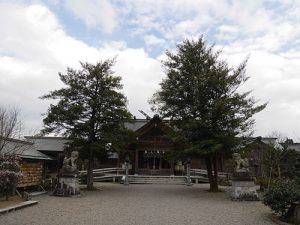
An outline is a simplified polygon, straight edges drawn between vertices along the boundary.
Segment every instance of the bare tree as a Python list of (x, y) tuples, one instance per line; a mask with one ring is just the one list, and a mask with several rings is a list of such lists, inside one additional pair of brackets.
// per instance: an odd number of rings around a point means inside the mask
[(299, 174), (299, 170), (297, 169), (297, 165), (299, 161), (299, 157), (297, 152), (292, 149), (288, 149), (288, 144), (293, 142), (293, 140), (288, 138), (283, 134), (279, 132), (274, 131), (268, 136), (272, 139), (267, 143), (269, 147), (265, 150), (263, 154), (261, 164), (262, 162), (262, 170), (268, 181), (268, 188), (270, 185), (272, 180), (276, 179), (287, 178), (293, 178)]
[(16, 108), (4, 108), (0, 106), (0, 189), (0, 193), (4, 191), (7, 201), (10, 194), (14, 194), (17, 186), (17, 181), (20, 176), (20, 167), (18, 163), (20, 154), (27, 148), (30, 146), (20, 139), (22, 128), (22, 124), (19, 118), (19, 110)]
[(17, 141), (12, 141), (20, 138), (21, 134), (22, 127), (22, 123), (19, 119), (19, 110), (16, 108), (4, 108), (0, 106), (0, 152), (1, 154), (5, 150), (6, 153), (12, 152), (16, 153), (23, 145), (22, 143)]

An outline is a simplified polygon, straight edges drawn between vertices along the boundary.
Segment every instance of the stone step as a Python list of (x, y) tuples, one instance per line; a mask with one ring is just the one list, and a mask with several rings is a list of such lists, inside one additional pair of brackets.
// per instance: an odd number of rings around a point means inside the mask
[(129, 178), (129, 182), (154, 182), (167, 183), (171, 183), (182, 182), (186, 182), (186, 180), (171, 181), (161, 180), (143, 180), (145, 179), (131, 180)]
[(8, 213), (9, 212), (24, 208), (30, 206), (38, 204), (38, 202), (36, 201), (28, 200), (30, 201), (26, 201), (24, 202), (18, 203), (12, 206), (10, 206), (3, 208), (0, 209), (0, 214)]
[(45, 194), (48, 192), (46, 191), (36, 191), (38, 192), (27, 193), (31, 196), (36, 196), (40, 195)]
[(170, 176), (153, 176), (141, 175), (143, 176), (137, 175), (133, 175), (135, 176), (129, 176), (129, 183), (134, 184), (182, 184), (180, 185), (186, 184), (186, 177), (180, 176), (182, 177)]
[(154, 182), (128, 182), (131, 184), (156, 184), (171, 185), (186, 185), (187, 183), (186, 182), (182, 182), (170, 183)]
[(175, 182), (184, 182), (187, 180), (160, 180), (150, 179), (152, 180), (146, 179), (130, 179), (128, 180), (133, 182), (134, 181), (138, 181), (153, 182), (166, 182), (170, 183)]
[(183, 180), (187, 178), (185, 177), (158, 177), (152, 176), (154, 177), (137, 176), (129, 176), (130, 179), (148, 179), (152, 180), (150, 179), (163, 180)]
[(155, 178), (168, 178), (172, 179), (176, 178), (181, 179), (187, 177), (185, 176), (168, 176), (154, 175), (129, 175), (129, 177), (140, 177)]
[(129, 181), (130, 184), (165, 184), (180, 185), (185, 185), (188, 183), (184, 182), (175, 182), (171, 183), (163, 182), (150, 182), (136, 181)]
[(129, 176), (129, 180), (144, 180), (142, 179), (147, 180), (154, 180), (169, 181), (176, 181), (187, 180), (185, 178), (183, 179), (164, 179), (150, 178), (130, 178)]

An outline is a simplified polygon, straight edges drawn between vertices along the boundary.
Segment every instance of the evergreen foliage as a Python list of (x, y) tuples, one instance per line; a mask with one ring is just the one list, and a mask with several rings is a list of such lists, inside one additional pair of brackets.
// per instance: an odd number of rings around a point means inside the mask
[[(242, 92), (237, 90), (249, 79), (246, 75), (246, 60), (235, 68), (229, 67), (226, 61), (220, 59), (220, 52), (215, 52), (212, 46), (208, 46), (202, 37), (195, 41), (186, 40), (182, 43), (178, 45), (175, 51), (166, 51), (167, 60), (163, 62), (164, 69), (167, 76), (160, 84), (160, 89), (155, 93), (150, 101), (153, 106), (153, 110), (157, 111), (161, 116), (169, 118), (172, 122), (179, 130), (178, 134), (184, 137), (189, 147), (184, 149), (186, 155), (205, 157), (211, 186), (210, 187), (211, 191), (217, 191), (217, 159), (220, 153), (229, 153), (234, 147), (238, 145), (240, 136), (251, 134), (251, 128), (254, 123), (252, 116), (265, 108), (266, 104), (256, 105), (255, 99), (249, 96), (250, 92)], [(212, 173), (212, 168), (215, 172), (213, 177)]]
[(279, 180), (270, 186), (270, 187), (264, 195), (264, 198), (263, 203), (269, 207), (274, 212), (279, 214), (283, 217), (287, 219), (291, 218), (293, 216), (296, 203), (300, 200), (300, 192), (299, 185), (296, 181), (288, 180)]
[(124, 121), (132, 117), (127, 109), (127, 102), (126, 98), (121, 92), (122, 87), (121, 82), (121, 77), (115, 75), (111, 69), (115, 62), (114, 60), (105, 60), (94, 65), (87, 63), (81, 63), (82, 69), (76, 70), (68, 67), (66, 75), (59, 73), (59, 77), (66, 87), (53, 91), (48, 94), (43, 96), (42, 99), (51, 99), (58, 100), (56, 104), (51, 104), (46, 116), (43, 121), (45, 123), (43, 133), (60, 132), (74, 141), (70, 145), (82, 151), (80, 156), (89, 159), (88, 168), (88, 189), (93, 187), (92, 177), (93, 161), (94, 157), (105, 157), (107, 152), (107, 146), (120, 148), (122, 139), (120, 134), (126, 134), (127, 131), (124, 126)]

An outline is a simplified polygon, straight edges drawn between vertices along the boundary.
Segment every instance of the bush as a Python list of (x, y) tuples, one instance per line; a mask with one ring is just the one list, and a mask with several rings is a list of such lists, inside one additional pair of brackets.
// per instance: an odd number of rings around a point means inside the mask
[(264, 198), (263, 203), (269, 207), (270, 207), (272, 211), (278, 214), (282, 217), (286, 219), (288, 219), (292, 217), (294, 213), (294, 211), (296, 204), (300, 199), (300, 191), (298, 183), (296, 181), (288, 180), (283, 181), (279, 180), (271, 185), (264, 195)]
[(260, 186), (260, 191), (265, 191), (263, 190), (267, 189), (269, 183), (267, 178), (261, 177), (257, 177), (256, 180), (255, 184)]
[(11, 195), (16, 185), (17, 179), (21, 176), (19, 162), (19, 158), (17, 155), (13, 154), (0, 154), (0, 195), (5, 195), (7, 200), (9, 195)]

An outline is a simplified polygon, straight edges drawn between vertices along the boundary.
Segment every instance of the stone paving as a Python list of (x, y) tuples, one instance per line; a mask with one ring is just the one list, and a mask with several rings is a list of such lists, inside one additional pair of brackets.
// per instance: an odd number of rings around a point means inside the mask
[(124, 186), (119, 184), (107, 183), (96, 184), (101, 190), (89, 191), (82, 191), (82, 196), (79, 198), (70, 198), (56, 197), (45, 195), (33, 197), (33, 200), (39, 201), (39, 204), (34, 206), (0, 216), (0, 224), (11, 225), (121, 225), (228, 225), (247, 225), (274, 224), (268, 217), (271, 211), (260, 202), (247, 202), (231, 201), (229, 198), (228, 188), (224, 188), (225, 191), (218, 193), (209, 193), (207, 184), (198, 184), (191, 187), (180, 185), (134, 185)]

